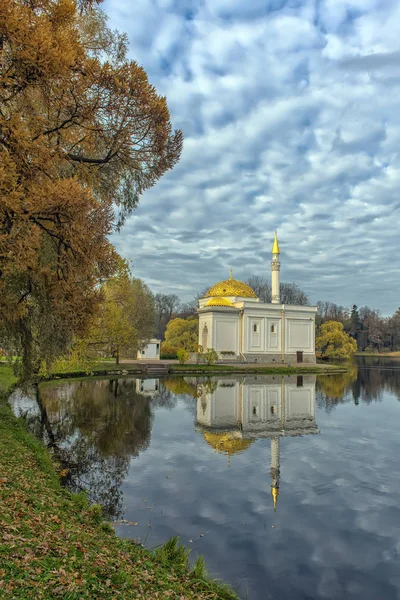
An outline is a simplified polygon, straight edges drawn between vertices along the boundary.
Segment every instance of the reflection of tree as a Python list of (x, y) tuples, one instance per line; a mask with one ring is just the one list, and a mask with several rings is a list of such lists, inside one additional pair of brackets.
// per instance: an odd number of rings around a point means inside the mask
[(317, 404), (326, 408), (327, 410), (331, 408), (336, 404), (349, 401), (346, 392), (353, 390), (353, 384), (357, 381), (358, 373), (357, 365), (353, 364), (345, 365), (349, 370), (343, 373), (331, 375), (321, 375), (317, 377)]
[(152, 397), (151, 402), (152, 407), (157, 408), (157, 407), (164, 408), (171, 410), (176, 407), (177, 403), (177, 397), (170, 391), (164, 386), (163, 381), (165, 380), (161, 380), (160, 384), (159, 389)]
[(180, 377), (170, 377), (164, 379), (163, 382), (166, 388), (171, 392), (176, 395), (182, 395), (186, 394), (191, 396), (197, 399), (197, 385), (194, 383), (184, 378)]
[(384, 363), (381, 362), (380, 366), (367, 366), (359, 369), (359, 378), (361, 389), (361, 397), (363, 401), (368, 403), (374, 401), (380, 400), (384, 391), (394, 394), (400, 401), (400, 362), (393, 364), (385, 359)]
[(328, 409), (338, 403), (351, 401), (351, 397), (357, 406), (361, 402), (369, 404), (381, 400), (385, 391), (394, 394), (400, 402), (400, 360), (378, 357), (370, 357), (357, 357), (356, 362), (345, 366), (350, 370), (346, 373), (334, 375), (322, 375), (317, 377), (317, 404)]
[(183, 403), (192, 414), (195, 414), (196, 410), (196, 402), (198, 394), (198, 380), (193, 378), (171, 377), (160, 379), (160, 388), (158, 393), (153, 396), (151, 402), (153, 407), (161, 407), (170, 409), (175, 408), (178, 402)]
[(121, 483), (126, 474), (131, 456), (136, 456), (149, 445), (152, 415), (148, 397), (136, 393), (136, 380), (91, 380), (55, 386), (43, 385), (40, 389), (40, 402), (42, 417), (50, 443), (55, 449), (59, 459), (69, 468), (69, 483), (74, 489), (86, 489), (92, 500), (102, 504), (108, 516), (114, 517), (119, 514), (121, 507)]

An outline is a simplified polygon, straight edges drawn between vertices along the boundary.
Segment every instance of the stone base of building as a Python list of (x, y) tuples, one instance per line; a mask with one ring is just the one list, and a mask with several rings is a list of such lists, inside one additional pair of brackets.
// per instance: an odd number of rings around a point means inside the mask
[(309, 364), (316, 364), (316, 358), (315, 354), (303, 354), (302, 356), (302, 360), (297, 360), (301, 358), (301, 357), (298, 357), (296, 353), (285, 354), (283, 359), (281, 354), (261, 353), (259, 354), (247, 353), (243, 354), (244, 360), (248, 363), (271, 363), (275, 362), (279, 364), (302, 364), (300, 363)]

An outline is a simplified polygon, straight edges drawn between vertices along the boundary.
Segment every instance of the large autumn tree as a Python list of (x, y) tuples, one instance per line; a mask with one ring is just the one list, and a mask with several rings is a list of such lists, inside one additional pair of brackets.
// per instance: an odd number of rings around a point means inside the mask
[(142, 192), (153, 185), (180, 158), (182, 133), (172, 131), (166, 99), (158, 95), (141, 67), (127, 58), (126, 37), (108, 29), (104, 15), (92, 2), (66, 0), (0, 0), (0, 334), (4, 344), (23, 354), (26, 369), (61, 352), (72, 335), (77, 331), (81, 333), (90, 316), (95, 312), (99, 297), (99, 284), (115, 271), (116, 260), (107, 236), (115, 225), (119, 226), (135, 207)]

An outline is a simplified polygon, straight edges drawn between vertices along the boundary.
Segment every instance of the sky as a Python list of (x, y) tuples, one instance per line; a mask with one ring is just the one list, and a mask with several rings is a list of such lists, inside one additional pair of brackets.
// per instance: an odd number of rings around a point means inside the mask
[(281, 281), (295, 282), (309, 295), (311, 302), (329, 300), (345, 306), (369, 305), (390, 316), (400, 304), (400, 238), (398, 225), (400, 212), (400, 0), (141, 0), (106, 0), (102, 6), (110, 19), (110, 26), (128, 33), (131, 57), (144, 67), (158, 92), (167, 97), (173, 128), (183, 130), (185, 141), (180, 163), (142, 196), (140, 205), (113, 241), (121, 255), (132, 260), (135, 276), (143, 278), (154, 292), (175, 293), (185, 302), (206, 287), (229, 277), (230, 266), (236, 279), (245, 280), (252, 275), (269, 275), (273, 232), (277, 228), (281, 251)]

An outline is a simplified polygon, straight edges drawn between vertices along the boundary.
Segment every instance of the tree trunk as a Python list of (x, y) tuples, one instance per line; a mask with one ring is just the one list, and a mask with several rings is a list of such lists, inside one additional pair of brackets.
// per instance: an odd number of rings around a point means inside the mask
[(22, 348), (22, 381), (28, 381), (32, 379), (33, 371), (33, 338), (31, 330), (29, 326), (25, 319), (20, 319), (20, 325)]

